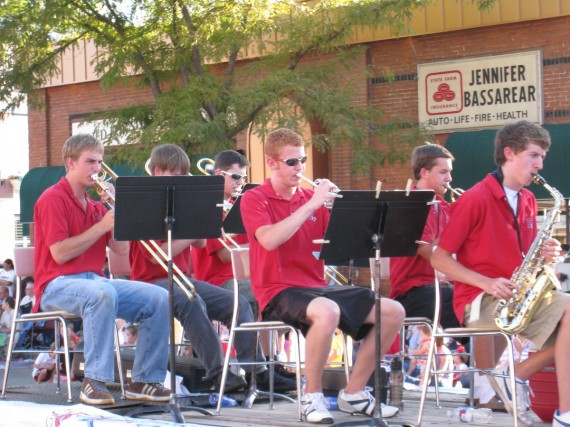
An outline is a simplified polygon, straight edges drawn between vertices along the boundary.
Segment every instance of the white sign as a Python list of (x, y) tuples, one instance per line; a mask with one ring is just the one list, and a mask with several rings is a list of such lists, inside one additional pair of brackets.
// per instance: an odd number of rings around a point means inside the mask
[(447, 132), (451, 130), (495, 127), (499, 127), (510, 121), (525, 119), (542, 125), (543, 119), (542, 78), (542, 66), (541, 55), (539, 51), (511, 54), (425, 64), (418, 65), (418, 80), (419, 122), (434, 132)]
[(123, 136), (118, 140), (115, 139), (111, 140), (110, 136), (112, 124), (108, 121), (104, 120), (92, 120), (94, 121), (82, 122), (72, 122), (72, 135), (81, 134), (89, 134), (93, 136), (103, 143), (106, 146), (110, 146), (123, 145), (128, 143), (127, 138)]

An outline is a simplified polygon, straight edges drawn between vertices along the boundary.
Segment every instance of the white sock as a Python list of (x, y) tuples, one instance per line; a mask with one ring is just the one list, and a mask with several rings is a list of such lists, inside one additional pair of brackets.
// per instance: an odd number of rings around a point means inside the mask
[(342, 389), (341, 391), (343, 396), (343, 398), (357, 398), (361, 397), (359, 395), (360, 392), (354, 393), (348, 393), (344, 390), (346, 389)]
[(317, 395), (322, 395), (324, 396), (322, 392), (315, 392), (311, 393), (306, 393), (303, 395), (303, 399), (305, 400), (309, 400), (313, 398), (317, 397)]

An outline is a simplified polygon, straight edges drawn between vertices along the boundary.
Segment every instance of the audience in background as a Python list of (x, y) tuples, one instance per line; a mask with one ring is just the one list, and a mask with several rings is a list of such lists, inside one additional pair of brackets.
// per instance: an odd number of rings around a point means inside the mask
[(55, 349), (55, 343), (52, 343), (50, 347), (50, 352), (46, 353), (47, 352), (40, 353), (36, 359), (34, 365), (32, 372), (32, 376), (35, 381), (40, 383), (43, 382), (47, 382), (51, 380), (53, 376), (56, 365), (56, 358), (53, 352)]
[[(34, 281), (32, 277), (27, 277), (22, 280), (22, 285), (25, 286), (25, 295), (21, 300), (19, 309), (21, 314), (26, 314), (30, 313), (35, 303), (34, 288)], [(20, 324), (20, 333), (17, 341), (15, 345), (16, 349), (17, 348), (23, 347), (27, 339), (31, 334), (32, 329), (34, 325), (34, 322), (26, 322)]]
[(138, 325), (136, 324), (129, 324), (131, 325), (124, 326), (122, 329), (125, 339), (124, 344), (122, 345), (129, 346), (135, 346), (136, 344), (137, 339), (138, 335)]
[(0, 269), (0, 286), (7, 286), (10, 291), (10, 295), (12, 296), (14, 295), (13, 288), (16, 278), (15, 274), (13, 261), (10, 259), (6, 259), (3, 263), (3, 268)]

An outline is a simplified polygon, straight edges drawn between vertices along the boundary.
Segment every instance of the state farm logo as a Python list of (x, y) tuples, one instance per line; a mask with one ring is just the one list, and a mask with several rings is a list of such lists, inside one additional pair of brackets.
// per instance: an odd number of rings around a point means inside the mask
[(425, 79), (426, 95), (426, 112), (430, 115), (440, 115), (460, 112), (463, 108), (463, 99), (462, 76), (460, 71), (447, 71), (428, 74)]
[(450, 88), (449, 84), (445, 83), (440, 83), (442, 84), (438, 85), (438, 90), (433, 95), (433, 100), (436, 102), (440, 103), (444, 101), (449, 101), (449, 102), (454, 100), (456, 96), (454, 91), (450, 89)]

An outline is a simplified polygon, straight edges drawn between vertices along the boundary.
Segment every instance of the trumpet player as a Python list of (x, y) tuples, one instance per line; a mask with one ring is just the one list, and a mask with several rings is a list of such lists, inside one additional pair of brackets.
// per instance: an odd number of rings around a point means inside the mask
[[(419, 245), (416, 255), (412, 257), (394, 257), (390, 259), (390, 291), (389, 296), (402, 304), (408, 317), (426, 317), (433, 320), (435, 301), (434, 271), (430, 264), (430, 258), (439, 238), (449, 219), (450, 206), (443, 197), (447, 191), (452, 178), (451, 173), (453, 168), (452, 164), (454, 157), (444, 146), (433, 144), (416, 147), (412, 153), (412, 169), (416, 183), (411, 190), (433, 190), (435, 194), (435, 199), (438, 203), (431, 206), (421, 239), (428, 244)], [(441, 323), (444, 328), (459, 326), (459, 322), (453, 311), (453, 286), (449, 283), (442, 284), (441, 288), (442, 302), (442, 317)]]
[[(342, 411), (372, 416), (376, 399), (364, 388), (374, 370), (375, 341), (374, 335), (379, 327), (383, 354), (394, 339), (404, 320), (404, 310), (400, 304), (390, 299), (382, 300), (381, 326), (375, 324), (373, 291), (364, 287), (327, 286), (323, 262), (316, 259), (312, 252), (321, 250), (312, 240), (323, 238), (330, 215), (324, 204), (336, 187), (332, 182), (326, 179), (321, 180), (314, 190), (300, 187), (300, 177), (307, 159), (304, 142), (301, 136), (291, 130), (281, 128), (267, 134), (265, 145), (266, 162), (272, 175), (261, 185), (244, 193), (241, 203), (241, 212), (250, 243), (250, 258), (252, 287), (259, 304), (263, 319), (283, 321), (301, 330), (306, 338), (305, 359), (306, 389), (301, 399), (303, 418), (310, 423), (330, 423), (334, 421), (323, 395), (322, 379), (334, 332), (337, 327), (358, 340), (363, 339), (349, 383), (339, 392), (338, 403)], [(399, 409), (382, 405), (382, 414), (386, 417), (395, 415)]]
[[(174, 287), (174, 316), (180, 321), (186, 334), (206, 371), (206, 377), (211, 380), (218, 390), (220, 385), (224, 354), (219, 336), (211, 321), (216, 320), (230, 327), (233, 311), (233, 292), (200, 280), (190, 279), (198, 295), (191, 302), (179, 287)], [(191, 165), (188, 156), (178, 145), (166, 144), (155, 147), (152, 151), (149, 168), (154, 176), (187, 176)], [(139, 242), (131, 242), (129, 257), (134, 278), (166, 288), (168, 284), (168, 276), (166, 272)], [(265, 360), (260, 347), (255, 352), (255, 332), (241, 334), (239, 339), (235, 344), (238, 360), (244, 362), (260, 361), (256, 368), (258, 384), (268, 383), (268, 372), (264, 364)], [(172, 242), (172, 251), (173, 261), (184, 271), (188, 271), (191, 257), (190, 247), (203, 247), (206, 241), (201, 240), (176, 240)], [(240, 295), (238, 321), (240, 323), (255, 321), (252, 308), (246, 298)], [(236, 391), (245, 388), (247, 384), (243, 378), (228, 371), (225, 392)], [(295, 382), (275, 375), (275, 391), (285, 391), (295, 389)], [(252, 364), (244, 368), (251, 370)], [(157, 242), (163, 245), (167, 242)]]
[[(233, 243), (226, 240), (225, 245), (218, 239), (207, 239), (205, 248), (192, 250), (195, 278), (215, 285), (233, 292), (233, 275), (230, 252), (228, 246), (232, 246), (234, 242), (240, 245), (248, 244), (247, 235), (241, 234), (232, 237)], [(234, 150), (226, 150), (216, 156), (214, 162), (214, 174), (224, 176), (224, 205), (230, 209), (235, 200), (241, 193), (241, 189), (245, 182), (249, 162), (246, 157)], [(239, 293), (247, 299), (251, 305), (255, 317), (259, 314), (258, 304), (252, 291), (250, 280), (239, 280)], [(264, 353), (267, 358), (270, 350), (270, 337), (268, 331), (261, 332), (261, 345)], [(285, 381), (279, 377), (279, 391), (287, 391), (297, 389), (294, 381)], [(287, 378), (292, 378), (296, 375), (287, 371), (283, 365), (277, 363), (274, 367), (276, 373)], [(268, 387), (268, 378), (262, 378), (258, 386), (264, 388)]]
[[(126, 398), (153, 401), (169, 401), (171, 391), (161, 386), (166, 374), (168, 334), (163, 333), (169, 328), (168, 316), (167, 291), (148, 284), (127, 280), (110, 280), (103, 276), (102, 271), (107, 247), (121, 255), (128, 251), (128, 243), (113, 240), (114, 210), (107, 211), (102, 203), (91, 200), (85, 191), (96, 183), (93, 178), (100, 170), (104, 149), (100, 141), (90, 135), (80, 134), (68, 138), (63, 147), (63, 159), (67, 173), (58, 183), (44, 191), (34, 207), (35, 237), (35, 311), (67, 311), (83, 317), (85, 375), (80, 394), (80, 400), (89, 405), (113, 404), (115, 400), (104, 384), (114, 379), (114, 338), (115, 318), (118, 317), (140, 325), (140, 339), (136, 349), (132, 377), (127, 385)], [(109, 196), (101, 195), (104, 202)]]
[[(513, 273), (526, 259), (526, 254), (538, 237), (536, 224), (537, 206), (535, 196), (526, 188), (543, 166), (544, 159), (551, 145), (549, 132), (537, 124), (523, 120), (504, 125), (496, 134), (494, 158), (498, 168), (461, 196), (452, 206), (449, 223), (443, 232), (431, 261), (434, 267), (455, 280), (454, 307), (459, 320), (467, 327), (497, 328), (493, 318), (499, 300), (512, 298), (521, 285), (512, 281)], [(516, 389), (512, 391), (506, 378), (489, 376), (489, 381), (504, 403), (507, 410), (512, 413), (512, 394), (517, 393), (517, 412), (520, 422), (527, 426), (532, 425), (533, 419), (530, 413), (527, 380), (542, 368), (555, 362), (559, 396), (559, 406), (554, 415), (553, 427), (570, 426), (570, 316), (570, 295), (551, 290), (539, 305), (529, 324), (520, 334), (532, 342), (540, 351), (515, 366)], [(493, 369), (505, 347), (504, 340), (487, 339), (477, 339), (475, 346), (475, 361), (479, 368)], [(547, 264), (559, 256), (561, 248), (557, 241), (545, 235), (537, 252)], [(495, 368), (494, 374), (507, 374), (504, 368)]]

